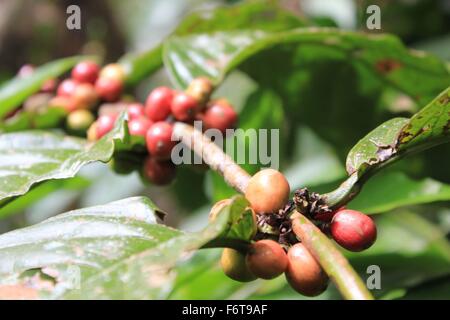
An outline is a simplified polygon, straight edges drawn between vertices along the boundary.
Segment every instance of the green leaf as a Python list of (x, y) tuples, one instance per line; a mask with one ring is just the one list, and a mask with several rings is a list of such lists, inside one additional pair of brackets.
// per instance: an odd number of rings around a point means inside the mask
[[(166, 295), (175, 275), (172, 270), (179, 260), (187, 258), (190, 252), (205, 246), (212, 246), (214, 242), (237, 241), (246, 242), (256, 226), (245, 223), (252, 214), (243, 207), (249, 205), (243, 197), (236, 197), (232, 203), (221, 211), (215, 221), (202, 231), (194, 233), (185, 233), (157, 223), (157, 217), (162, 214), (149, 199), (138, 197), (119, 201), (106, 205), (72, 211), (49, 219), (39, 224), (5, 234), (0, 236), (0, 254), (3, 258), (0, 262), (0, 284), (31, 284), (36, 286), (41, 283), (35, 278), (28, 277), (29, 271), (39, 271), (41, 279), (44, 276), (52, 278), (50, 291), (40, 287), (39, 294), (43, 297), (57, 298), (58, 297), (92, 299), (96, 298), (131, 299), (161, 298)], [(79, 288), (73, 287), (74, 272), (78, 272)]]
[(418, 180), (413, 180), (403, 173), (397, 171), (393, 171), (377, 175), (367, 182), (364, 188), (358, 196), (354, 200), (349, 203), (349, 207), (369, 214), (387, 212), (391, 210), (405, 206), (430, 203), (450, 200), (450, 186), (429, 178)]
[(25, 130), (36, 129), (49, 129), (58, 127), (58, 125), (62, 123), (66, 117), (67, 113), (63, 109), (59, 108), (50, 107), (38, 112), (22, 111), (16, 114), (12, 117), (7, 119), (2, 123), (0, 123), (0, 132), (13, 132)]
[(83, 139), (68, 137), (62, 134), (42, 131), (30, 131), (4, 134), (0, 135), (0, 201), (24, 194), (36, 183), (53, 179), (63, 179), (73, 177), (83, 165), (96, 161), (108, 162), (112, 156), (116, 144), (129, 138), (123, 114), (113, 130), (97, 142), (91, 143)]
[[(211, 76), (216, 82), (222, 81), (226, 74), (245, 62), (244, 69), (259, 80), (268, 75), (266, 70), (261, 70), (261, 62), (257, 58), (266, 51), (271, 53), (272, 60), (278, 67), (272, 71), (277, 70), (283, 72), (285, 77), (298, 72), (295, 65), (302, 60), (298, 56), (305, 47), (312, 48), (312, 56), (303, 57), (311, 62), (318, 61), (325, 52), (329, 58), (338, 58), (351, 64), (361, 72), (369, 73), (387, 86), (391, 86), (413, 97), (419, 101), (427, 102), (450, 82), (450, 76), (445, 64), (435, 57), (422, 53), (407, 50), (396, 37), (388, 35), (371, 35), (326, 28), (306, 28), (275, 33), (256, 31), (224, 32), (181, 37), (173, 36), (166, 41), (164, 51), (164, 61), (175, 83), (181, 87), (185, 86), (194, 78), (201, 75)], [(257, 60), (258, 64), (251, 64), (251, 60)], [(285, 66), (289, 62), (290, 68), (277, 65)], [(273, 81), (274, 75), (269, 78)], [(289, 57), (293, 54), (295, 58)]]
[(20, 212), (27, 208), (33, 204), (41, 200), (46, 196), (56, 191), (63, 190), (81, 190), (89, 186), (90, 182), (88, 179), (78, 176), (73, 178), (60, 180), (51, 180), (38, 184), (31, 188), (29, 192), (8, 202), (5, 206), (0, 207), (0, 219), (3, 219), (9, 216)]
[[(247, 29), (274, 31), (278, 31), (292, 29), (298, 27), (305, 26), (306, 22), (301, 18), (279, 7), (275, 2), (269, 1), (251, 1), (236, 5), (204, 10), (192, 13), (183, 19), (172, 34), (180, 36), (206, 32)], [(162, 51), (164, 46), (160, 44), (148, 50), (141, 52), (127, 54), (119, 60), (119, 63), (124, 66), (127, 76), (127, 84), (134, 85), (161, 67), (163, 62)]]
[(0, 119), (18, 106), (29, 96), (35, 92), (37, 92), (45, 81), (49, 79), (58, 77), (67, 71), (80, 61), (88, 59), (93, 59), (92, 57), (80, 56), (76, 56), (74, 57), (60, 59), (46, 64), (40, 67), (35, 69), (34, 73), (29, 77), (23, 78), (16, 77), (2, 86), (0, 89)]

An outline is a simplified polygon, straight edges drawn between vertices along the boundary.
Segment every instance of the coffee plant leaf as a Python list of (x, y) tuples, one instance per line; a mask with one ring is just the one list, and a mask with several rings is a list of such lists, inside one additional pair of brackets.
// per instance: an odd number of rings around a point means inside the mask
[(93, 143), (81, 138), (69, 137), (62, 134), (48, 131), (26, 131), (14, 133), (8, 133), (0, 135), (0, 200), (4, 206), (4, 201), (26, 193), (34, 184), (51, 179), (63, 179), (72, 177), (86, 164), (97, 161), (106, 162), (112, 157), (116, 144), (125, 144), (129, 137), (124, 114), (118, 120), (114, 129), (98, 141)]
[(62, 108), (48, 107), (41, 110), (35, 112), (29, 111), (24, 110), (19, 112), (13, 116), (0, 123), (0, 132), (13, 132), (25, 130), (38, 129), (49, 129), (58, 127), (63, 124), (67, 114)]
[(347, 158), (346, 165), (347, 171), (350, 176), (356, 172), (360, 178), (368, 171), (375, 171), (387, 164), (399, 159), (409, 154), (418, 152), (443, 143), (450, 141), (450, 88), (447, 88), (430, 103), (414, 115), (409, 119), (403, 118), (398, 118), (390, 120), (382, 124), (367, 135), (356, 144), (349, 153)]
[(236, 197), (204, 230), (193, 233), (186, 233), (158, 223), (158, 218), (163, 218), (165, 214), (148, 199), (141, 196), (118, 201), (105, 205), (71, 211), (46, 220), (38, 224), (1, 235), (0, 240), (0, 286), (17, 285), (24, 286), (29, 285), (38, 290), (39, 297), (54, 298), (62, 297), (71, 298), (160, 298), (166, 295), (172, 284), (175, 274), (173, 270), (179, 260), (187, 259), (191, 252), (203, 247), (212, 247), (215, 243), (230, 244), (236, 241), (246, 242), (250, 239), (256, 226), (247, 219), (253, 217), (245, 208), (247, 204), (243, 197)]
[[(234, 5), (204, 10), (200, 10), (187, 15), (175, 29), (172, 34), (180, 36), (206, 32), (223, 31), (247, 29), (255, 30), (278, 31), (291, 29), (305, 26), (312, 23), (311, 22), (290, 13), (271, 1), (252, 1)], [(133, 85), (137, 83), (160, 68), (163, 64), (162, 53), (163, 44), (159, 44), (151, 49), (135, 53), (129, 53), (122, 57), (119, 62), (126, 70), (127, 77), (126, 81), (128, 85)]]
[(98, 58), (83, 56), (73, 56), (75, 57), (64, 58), (47, 63), (35, 69), (35, 71), (29, 76), (25, 78), (21, 78), (17, 76), (0, 87), (0, 118), (2, 118), (21, 104), (27, 97), (36, 92), (37, 92), (45, 81), (52, 78), (57, 78), (72, 68), (77, 63), (83, 60), (89, 59), (90, 60), (95, 60)]
[[(450, 82), (450, 74), (445, 63), (432, 55), (407, 49), (394, 35), (371, 35), (328, 28), (313, 27), (277, 32), (251, 30), (209, 33), (186, 36), (172, 36), (165, 42), (164, 53), (164, 61), (174, 82), (180, 87), (184, 87), (195, 77), (206, 74), (219, 84), (231, 70), (240, 67), (258, 80), (281, 86), (292, 75), (300, 76), (302, 70), (296, 67), (297, 61), (300, 67), (301, 61), (309, 61), (310, 65), (301, 67), (309, 68), (322, 59), (339, 59), (350, 64), (359, 73), (372, 75), (371, 82), (380, 82), (384, 85), (405, 93), (421, 103), (427, 103)], [(269, 59), (274, 63), (269, 74), (260, 64)], [(284, 65), (289, 61), (289, 69)]]

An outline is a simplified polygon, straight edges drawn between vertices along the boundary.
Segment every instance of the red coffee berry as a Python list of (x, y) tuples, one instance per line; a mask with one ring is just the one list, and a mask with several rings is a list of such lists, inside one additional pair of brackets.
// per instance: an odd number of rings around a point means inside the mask
[(252, 244), (249, 249), (246, 258), (247, 265), (252, 274), (263, 279), (272, 279), (282, 274), (286, 270), (288, 263), (287, 255), (282, 247), (276, 242), (272, 240), (261, 240)]
[(72, 96), (78, 84), (75, 80), (69, 79), (64, 79), (59, 85), (57, 89), (57, 95), (60, 96)]
[(145, 116), (145, 111), (144, 106), (140, 103), (136, 102), (134, 103), (130, 103), (127, 108), (127, 112), (129, 120), (131, 120), (143, 117)]
[(319, 264), (302, 243), (297, 243), (288, 250), (288, 266), (285, 275), (288, 282), (294, 290), (306, 296), (316, 296), (323, 292), (328, 287), (328, 277)]
[(135, 136), (140, 136), (145, 137), (148, 131), (152, 124), (152, 122), (148, 119), (144, 117), (139, 117), (141, 118), (136, 118), (129, 121), (128, 124), (129, 131), (130, 135)]
[(169, 184), (176, 176), (176, 167), (171, 161), (159, 160), (151, 156), (148, 156), (144, 163), (143, 169), (141, 173), (142, 178), (156, 185), (160, 186)]
[(173, 115), (177, 120), (182, 121), (188, 121), (194, 119), (199, 109), (199, 103), (196, 99), (189, 95), (183, 92), (179, 92), (173, 99), (171, 106), (171, 111)]
[(100, 70), (98, 65), (94, 62), (90, 61), (83, 61), (79, 63), (72, 69), (71, 75), (73, 79), (81, 83), (89, 83), (94, 84), (98, 77), (99, 73)]
[(238, 119), (238, 115), (232, 106), (224, 99), (220, 99), (210, 103), (204, 113), (203, 120), (204, 125), (206, 129), (212, 129), (212, 128), (220, 130), (223, 134), (228, 129), (232, 128), (235, 126)]
[(331, 223), (331, 235), (336, 242), (347, 250), (356, 252), (364, 250), (370, 247), (375, 242), (377, 235), (376, 225), (370, 217), (358, 211), (346, 209), (337, 212)]
[(104, 114), (106, 115), (102, 115), (97, 119), (96, 124), (96, 138), (99, 139), (109, 132), (113, 129), (118, 116), (117, 114)]
[(98, 95), (104, 100), (109, 102), (113, 102), (118, 100), (122, 92), (123, 86), (122, 82), (116, 79), (112, 78), (105, 78), (102, 77), (98, 78), (95, 84), (95, 88), (97, 92)]
[(176, 144), (176, 141), (171, 140), (173, 128), (174, 127), (170, 124), (164, 121), (160, 121), (153, 124), (149, 129), (146, 135), (146, 143), (148, 151), (153, 157), (160, 159), (169, 159), (171, 155), (171, 151)]
[(145, 106), (145, 111), (147, 116), (153, 121), (161, 121), (166, 119), (170, 115), (171, 109), (171, 105), (173, 98), (173, 90), (167, 87), (158, 87), (151, 92), (147, 98)]
[(254, 209), (256, 213), (274, 213), (283, 208), (287, 201), (288, 201), (290, 190), (289, 184), (283, 174), (276, 170), (272, 169), (264, 169), (255, 174), (250, 180), (244, 195), (250, 203), (252, 208)]
[(222, 253), (220, 261), (220, 264), (224, 273), (230, 278), (236, 281), (243, 282), (247, 282), (255, 280), (257, 277), (251, 273), (247, 266), (246, 262), (246, 258), (244, 254), (236, 250), (229, 248), (225, 248)]

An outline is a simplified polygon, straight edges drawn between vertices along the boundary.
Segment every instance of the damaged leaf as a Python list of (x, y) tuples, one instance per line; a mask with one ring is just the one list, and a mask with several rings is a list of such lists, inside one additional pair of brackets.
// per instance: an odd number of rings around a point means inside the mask
[(187, 233), (156, 223), (162, 213), (148, 198), (137, 197), (118, 201), (105, 205), (77, 210), (56, 216), (36, 225), (10, 232), (0, 236), (0, 289), (6, 286), (23, 286), (39, 291), (39, 298), (98, 299), (145, 299), (164, 298), (169, 292), (175, 276), (173, 269), (179, 261), (190, 257), (190, 253), (204, 246), (211, 247), (214, 242), (225, 244), (229, 241), (247, 242), (255, 227), (248, 223), (252, 218), (251, 213), (246, 208), (248, 204), (243, 197), (235, 197), (230, 206), (223, 209), (214, 222), (210, 223), (206, 229), (195, 233)]

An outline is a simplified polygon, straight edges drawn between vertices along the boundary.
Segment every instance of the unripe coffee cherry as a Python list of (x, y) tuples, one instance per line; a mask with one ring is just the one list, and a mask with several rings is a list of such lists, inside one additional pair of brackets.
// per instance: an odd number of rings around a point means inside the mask
[(220, 261), (221, 266), (224, 273), (230, 278), (236, 281), (243, 282), (247, 282), (255, 280), (257, 277), (251, 273), (247, 266), (246, 262), (246, 258), (244, 254), (234, 249), (229, 248), (225, 248), (222, 253)]
[(134, 103), (130, 103), (127, 107), (127, 112), (129, 120), (131, 120), (143, 117), (145, 116), (145, 111), (144, 107), (141, 103), (135, 102)]
[(179, 92), (173, 99), (171, 106), (171, 111), (173, 115), (177, 120), (182, 121), (189, 121), (194, 119), (196, 114), (199, 110), (199, 103), (196, 99), (189, 95), (183, 92)]
[(87, 131), (86, 136), (87, 136), (87, 140), (92, 142), (98, 140), (97, 133), (97, 122), (93, 122)]
[(57, 95), (60, 96), (72, 96), (78, 84), (77, 82), (71, 79), (64, 79), (59, 85), (57, 89)]
[(252, 208), (254, 209), (256, 213), (274, 213), (283, 208), (287, 201), (288, 201), (290, 190), (289, 184), (283, 174), (276, 170), (272, 169), (263, 169), (254, 175), (249, 182), (245, 192), (245, 196), (250, 203)]
[(319, 264), (302, 243), (297, 243), (290, 248), (287, 255), (289, 263), (285, 274), (288, 282), (294, 290), (305, 296), (315, 296), (325, 291), (328, 285), (328, 277)]
[(123, 83), (125, 80), (126, 76), (125, 71), (121, 65), (119, 64), (113, 63), (105, 66), (101, 69), (99, 77), (101, 78), (108, 79), (112, 79), (117, 81), (118, 82)]
[(212, 101), (207, 107), (204, 113), (203, 118), (203, 122), (206, 129), (212, 129), (212, 128), (220, 130), (223, 134), (228, 129), (235, 127), (238, 119), (238, 115), (231, 105), (225, 99), (219, 99), (221, 100)]
[(198, 77), (191, 81), (191, 82), (185, 92), (187, 94), (195, 99), (201, 105), (205, 104), (208, 101), (213, 90), (213, 85), (210, 79), (206, 77)]
[(77, 131), (84, 131), (88, 129), (94, 121), (95, 120), (93, 115), (90, 111), (82, 109), (78, 110), (76, 110), (70, 113), (67, 117), (67, 126), (70, 130)]
[(370, 247), (375, 242), (377, 235), (376, 225), (372, 219), (366, 215), (358, 211), (346, 209), (337, 212), (333, 218), (331, 225), (331, 235), (336, 242), (347, 250), (356, 252), (364, 250)]
[(145, 137), (148, 131), (152, 124), (152, 122), (148, 119), (144, 117), (139, 117), (141, 118), (136, 118), (129, 121), (128, 123), (128, 127), (130, 135), (135, 136), (140, 136)]
[(167, 87), (158, 87), (151, 92), (147, 98), (145, 106), (145, 111), (147, 116), (153, 121), (161, 121), (166, 119), (170, 115), (171, 111), (171, 105), (173, 98), (173, 94), (174, 96), (173, 90)]
[(282, 247), (276, 242), (272, 240), (261, 240), (252, 244), (249, 249), (246, 258), (246, 262), (249, 269), (255, 276), (264, 279), (272, 279), (282, 274), (286, 270), (288, 263), (287, 255)]
[(123, 86), (122, 82), (114, 78), (108, 79), (109, 78), (99, 77), (95, 84), (95, 88), (98, 95), (104, 100), (109, 102), (113, 102), (118, 100), (122, 92)]
[(149, 181), (153, 184), (161, 186), (166, 185), (173, 181), (176, 175), (176, 167), (171, 161), (159, 160), (151, 156), (148, 156), (145, 161), (141, 172), (141, 176), (145, 181)]
[(96, 91), (93, 85), (89, 83), (82, 83), (77, 85), (73, 93), (72, 97), (77, 101), (78, 107), (79, 108), (86, 108), (90, 109), (91, 108), (95, 105), (98, 100), (98, 96)]
[(165, 121), (160, 121), (153, 124), (149, 129), (146, 135), (146, 144), (148, 152), (154, 157), (160, 159), (169, 159), (171, 155), (171, 151), (176, 144), (176, 141), (172, 141), (173, 126)]
[(83, 61), (79, 63), (72, 69), (71, 75), (73, 79), (81, 83), (87, 83), (94, 84), (98, 77), (99, 73), (99, 67), (95, 62), (89, 61)]
[(96, 124), (96, 138), (99, 139), (109, 132), (114, 128), (118, 115), (116, 114), (104, 114), (106, 115), (102, 115), (97, 119)]

